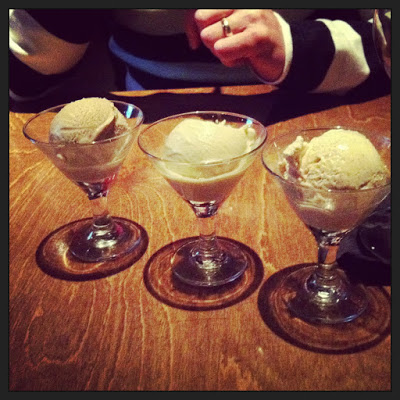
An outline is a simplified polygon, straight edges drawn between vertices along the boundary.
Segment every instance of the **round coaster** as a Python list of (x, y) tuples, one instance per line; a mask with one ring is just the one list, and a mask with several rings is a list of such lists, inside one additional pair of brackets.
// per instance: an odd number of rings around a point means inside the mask
[(135, 246), (131, 247), (127, 253), (116, 258), (99, 262), (84, 262), (73, 255), (70, 250), (70, 245), (74, 237), (74, 233), (82, 229), (91, 219), (89, 218), (71, 222), (50, 233), (40, 244), (36, 252), (36, 260), (39, 267), (45, 272), (50, 275), (61, 279), (70, 280), (85, 280), (96, 279), (111, 275), (127, 268), (139, 260), (146, 250), (148, 245), (148, 239), (147, 232), (138, 224), (130, 220), (118, 217), (112, 217), (115, 221), (131, 229), (135, 237)]
[(159, 300), (171, 306), (189, 310), (206, 310), (223, 308), (236, 303), (244, 299), (254, 292), (261, 282), (263, 277), (263, 268), (261, 260), (253, 250), (241, 243), (224, 237), (223, 240), (239, 246), (245, 257), (247, 262), (247, 267), (241, 276), (235, 280), (224, 285), (215, 287), (197, 287), (184, 283), (174, 274), (172, 261), (177, 250), (186, 244), (192, 242), (195, 238), (192, 237), (183, 239), (172, 243), (165, 246), (156, 252), (149, 260), (144, 269), (144, 281), (147, 288), (151, 294)]
[(292, 314), (285, 300), (286, 289), (281, 284), (291, 272), (308, 266), (308, 264), (286, 268), (273, 275), (264, 283), (259, 292), (258, 306), (262, 319), (268, 327), (285, 340), (304, 349), (324, 353), (332, 353), (336, 354), (357, 352), (373, 346), (385, 338), (390, 332), (391, 309), (390, 304), (390, 296), (383, 288), (375, 286), (365, 286), (365, 290), (368, 303), (364, 312), (358, 317), (352, 321), (334, 324), (312, 323), (306, 322)]

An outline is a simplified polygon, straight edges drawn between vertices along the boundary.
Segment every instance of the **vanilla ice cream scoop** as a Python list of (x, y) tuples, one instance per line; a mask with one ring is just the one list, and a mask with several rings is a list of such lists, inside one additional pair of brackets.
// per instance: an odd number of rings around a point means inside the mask
[(165, 142), (164, 149), (164, 157), (175, 161), (191, 163), (211, 163), (230, 159), (244, 154), (251, 149), (255, 141), (256, 135), (254, 129), (245, 125), (239, 128), (232, 127), (223, 121), (218, 123), (205, 120), (188, 118), (179, 123), (170, 133)]
[(302, 185), (321, 189), (365, 189), (377, 187), (386, 184), (389, 180), (389, 173), (377, 150), (366, 136), (356, 131), (341, 129), (332, 129), (307, 142), (300, 136), (283, 151), (284, 158), (280, 166), (285, 179), (296, 180)]
[(163, 159), (173, 161), (166, 164), (165, 168), (178, 175), (196, 179), (217, 177), (237, 169), (243, 169), (240, 161), (233, 159), (247, 153), (253, 148), (256, 141), (256, 133), (254, 128), (245, 125), (238, 128), (226, 124), (226, 121), (217, 122), (199, 119), (187, 118), (178, 124), (169, 134), (164, 143)]
[(128, 125), (124, 117), (114, 105), (108, 99), (92, 97), (94, 98), (84, 98), (68, 104), (55, 116), (50, 126), (49, 141), (55, 143), (91, 143), (97, 140), (105, 139), (125, 133), (128, 129)]

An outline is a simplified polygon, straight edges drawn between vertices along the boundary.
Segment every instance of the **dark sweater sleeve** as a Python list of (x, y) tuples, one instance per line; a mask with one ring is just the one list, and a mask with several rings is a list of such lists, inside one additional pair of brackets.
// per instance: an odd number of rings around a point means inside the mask
[(315, 88), (321, 83), (333, 60), (335, 52), (334, 44), (329, 30), (322, 22), (316, 21), (303, 21), (299, 22), (294, 22), (290, 24), (290, 28), (292, 37), (292, 44), (293, 48), (292, 63), (290, 69), (286, 78), (280, 86), (283, 87), (303, 91), (309, 91)]
[(84, 55), (92, 37), (98, 16), (96, 10), (46, 10), (40, 9), (30, 10), (17, 9), (19, 10), (11, 10), (9, 17), (9, 36), (10, 40), (9, 55), (9, 84), (10, 96), (17, 100), (25, 100), (38, 97), (63, 83), (72, 72)]

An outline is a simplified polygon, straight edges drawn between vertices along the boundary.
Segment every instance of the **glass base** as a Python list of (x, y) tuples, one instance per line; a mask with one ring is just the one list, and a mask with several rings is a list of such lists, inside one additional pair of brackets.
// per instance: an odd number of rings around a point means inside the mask
[(313, 284), (311, 276), (316, 271), (316, 266), (308, 266), (297, 270), (290, 274), (282, 283), (282, 293), (285, 303), (290, 311), (297, 316), (302, 319), (309, 322), (316, 322), (328, 324), (333, 324), (347, 322), (353, 320), (362, 314), (365, 310), (367, 306), (367, 299), (365, 291), (361, 285), (350, 285), (343, 271), (337, 268), (337, 273), (340, 278), (340, 284), (334, 289), (326, 289), (316, 288)]
[(373, 285), (364, 287), (368, 303), (366, 310), (357, 318), (353, 321), (333, 324), (309, 323), (300, 318), (294, 317), (293, 313), (288, 307), (286, 300), (288, 291), (287, 282), (284, 283), (288, 276), (294, 272), (309, 266), (311, 264), (302, 264), (284, 268), (274, 273), (266, 279), (258, 292), (257, 304), (262, 320), (269, 329), (286, 342), (309, 351), (325, 354), (351, 354), (365, 350), (375, 346), (382, 341), (387, 339), (391, 331), (391, 299), (387, 290), (379, 286)]
[(248, 264), (246, 256), (240, 248), (233, 243), (222, 238), (217, 238), (218, 247), (222, 252), (222, 256), (215, 260), (210, 260), (206, 263), (202, 264), (196, 261), (195, 253), (198, 246), (198, 240), (191, 241), (178, 249), (171, 259), (172, 269), (175, 276), (184, 283), (194, 286), (211, 287), (220, 286), (233, 281), (240, 277), (244, 272)]
[[(74, 221), (57, 229), (49, 234), (41, 243), (38, 248), (36, 254), (36, 260), (38, 265), (42, 270), (50, 275), (61, 279), (72, 280), (84, 280), (97, 279), (114, 274), (122, 270), (131, 266), (140, 259), (146, 250), (148, 245), (148, 237), (146, 232), (143, 227), (136, 223), (127, 219), (114, 217), (113, 219), (119, 226), (123, 226), (125, 230), (129, 229), (131, 233), (125, 235), (126, 241), (122, 247), (114, 246), (114, 250), (118, 249), (118, 252), (110, 252), (106, 259), (98, 262), (90, 261), (84, 261), (73, 255), (71, 249), (72, 243), (76, 238), (76, 233), (87, 230), (91, 223), (92, 218)], [(124, 252), (120, 251), (124, 248)]]
[(220, 309), (235, 304), (242, 301), (255, 292), (263, 280), (264, 270), (262, 262), (258, 255), (250, 248), (244, 244), (228, 238), (224, 239), (239, 247), (246, 257), (247, 267), (240, 277), (229, 283), (219, 286), (195, 286), (186, 284), (173, 273), (174, 267), (171, 262), (175, 256), (178, 249), (189, 243), (193, 243), (197, 238), (192, 237), (178, 240), (163, 247), (151, 256), (146, 265), (143, 272), (144, 283), (149, 292), (159, 301), (170, 306), (186, 310), (193, 310), (200, 311)]
[(138, 228), (127, 220), (120, 219), (115, 217), (111, 219), (113, 222), (110, 228), (96, 231), (93, 227), (92, 223), (88, 223), (75, 232), (73, 239), (70, 246), (70, 250), (72, 255), (85, 262), (98, 262), (115, 259), (134, 250), (139, 245), (140, 235)]

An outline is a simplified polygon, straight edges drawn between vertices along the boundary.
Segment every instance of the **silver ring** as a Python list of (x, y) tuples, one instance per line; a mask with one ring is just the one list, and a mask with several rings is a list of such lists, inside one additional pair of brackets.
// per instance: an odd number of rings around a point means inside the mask
[(222, 18), (221, 22), (224, 36), (227, 37), (232, 36), (233, 34), (231, 28), (227, 19), (228, 18)]

